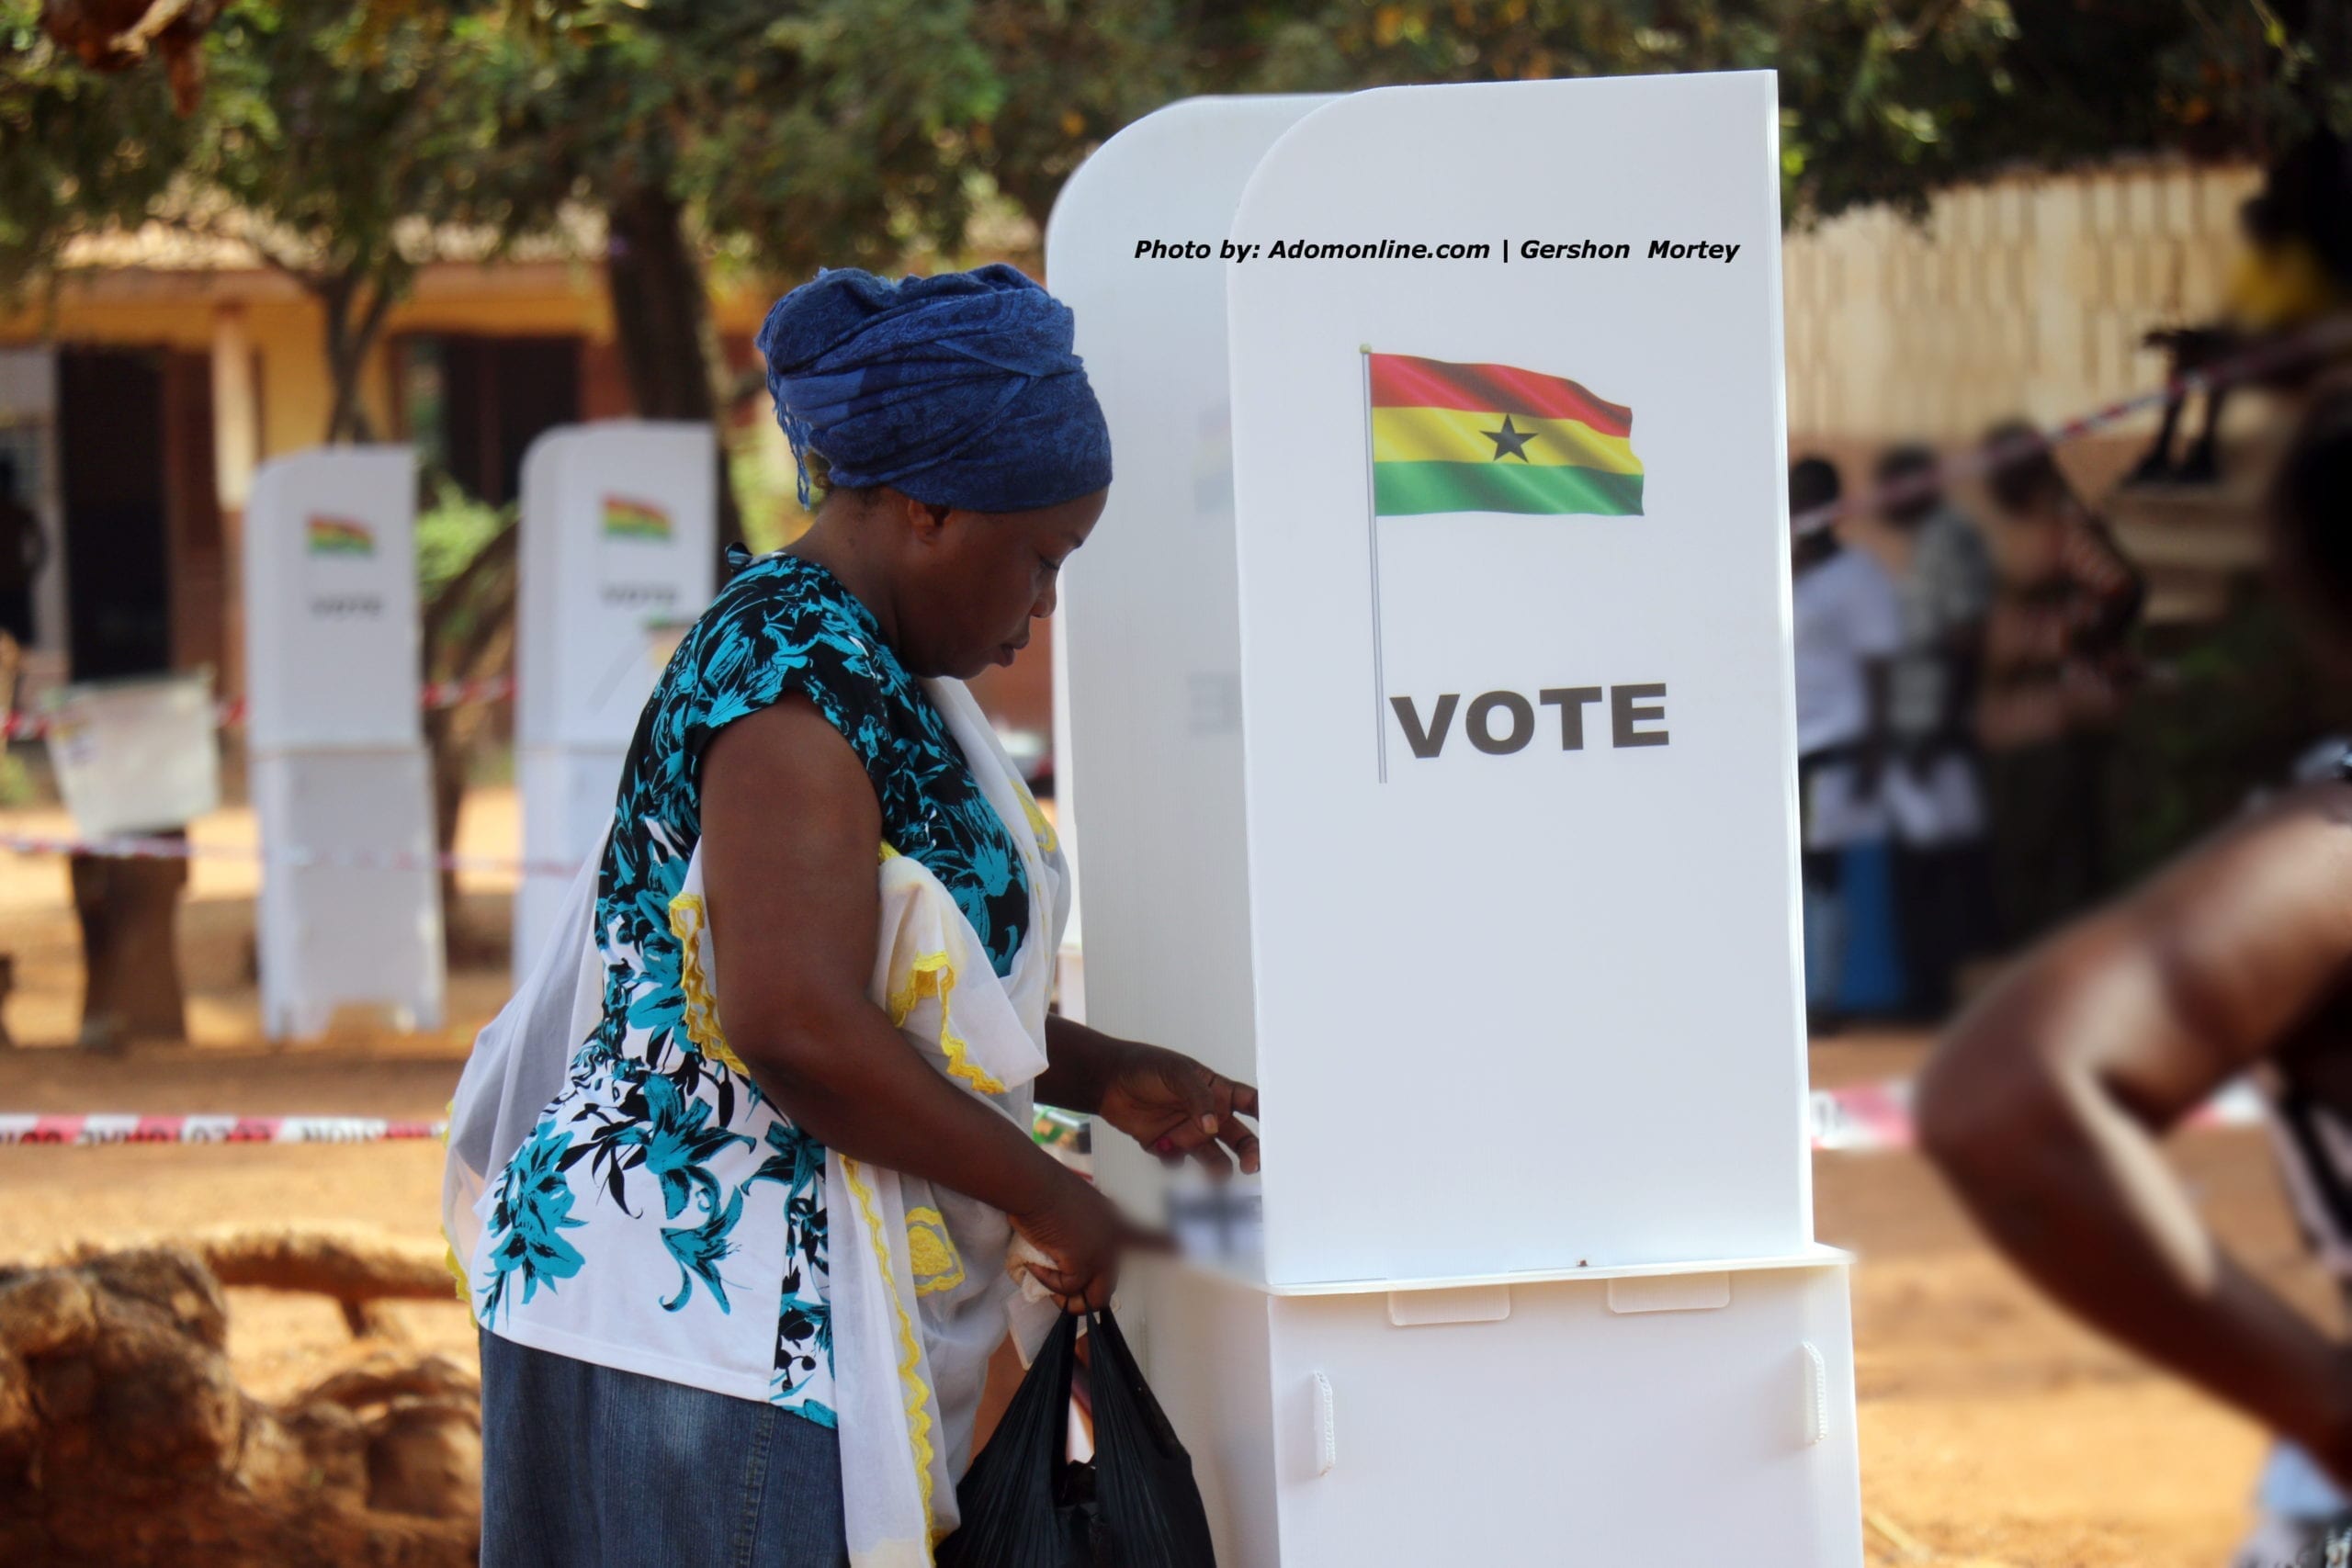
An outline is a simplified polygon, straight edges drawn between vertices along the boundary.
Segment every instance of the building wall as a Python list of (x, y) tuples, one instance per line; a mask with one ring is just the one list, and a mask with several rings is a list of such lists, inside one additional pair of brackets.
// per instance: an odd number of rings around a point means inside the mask
[[(52, 297), (0, 317), (0, 345), (49, 342), (211, 351), (222, 311), (235, 311), (257, 367), (258, 453), (265, 459), (322, 442), (333, 398), (318, 308), (285, 278), (262, 271), (168, 272), (126, 269), (65, 282)], [(573, 335), (585, 340), (591, 416), (610, 417), (626, 411), (627, 401), (613, 348), (613, 327), (600, 269), (586, 264), (534, 263), (496, 266), (436, 266), (426, 270), (413, 296), (390, 311), (363, 380), (362, 396), (379, 434), (393, 429), (391, 339), (411, 333)], [(725, 288), (714, 300), (714, 318), (722, 339), (748, 341), (764, 313), (769, 296), (755, 287)]]
[[(260, 267), (126, 266), (72, 274), (42, 298), (0, 314), (0, 349), (48, 345), (129, 348), (160, 352), (187, 396), (175, 403), (183, 415), (164, 436), (171, 480), (175, 564), (173, 638), (177, 664), (212, 664), (226, 693), (241, 690), (241, 604), (235, 574), (246, 489), (256, 463), (322, 443), (332, 406), (322, 318), (315, 303), (286, 277)], [(630, 411), (600, 268), (589, 263), (534, 262), (489, 266), (441, 265), (426, 269), (411, 297), (391, 310), (361, 379), (361, 397), (379, 438), (395, 438), (395, 343), (408, 333), (572, 336), (582, 342), (582, 405), (585, 418), (623, 417)], [(724, 287), (712, 300), (716, 329), (744, 355), (771, 295), (756, 283)], [(51, 570), (43, 585), (34, 681), (45, 685), (66, 674), (61, 575)], [(205, 430), (214, 442), (213, 462), (202, 462), (190, 446)], [(53, 496), (40, 508), (58, 526)], [(192, 369), (209, 364), (209, 387)]]
[(2236, 211), (2260, 183), (2256, 169), (2151, 162), (2068, 175), (2018, 175), (1940, 195), (1923, 223), (1882, 209), (1857, 213), (1788, 237), (1783, 253), (1789, 424), (1793, 442), (1839, 447), (1909, 437), (1958, 443), (2014, 414), (2052, 423), (2159, 383), (2165, 357), (2139, 344), (2146, 330), (2207, 319), (2217, 310), (2237, 243)]

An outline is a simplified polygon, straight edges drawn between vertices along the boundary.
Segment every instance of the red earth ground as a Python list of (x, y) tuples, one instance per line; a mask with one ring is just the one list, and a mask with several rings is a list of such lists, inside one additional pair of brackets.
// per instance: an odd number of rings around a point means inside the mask
[[(2043, 1304), (1987, 1252), (1921, 1161), (1904, 1152), (1819, 1155), (1815, 1159), (1817, 1234), (1861, 1255), (1854, 1283), (1866, 1531), (1872, 1562), (2041, 1568), (2218, 1568), (2247, 1523), (2246, 1497), (2262, 1441), (2248, 1425), (2082, 1331)], [(61, 862), (0, 857), (0, 951), (15, 955), (17, 987), (5, 1015), (19, 1049), (0, 1051), (0, 1111), (329, 1113), (433, 1118), (447, 1102), (472, 1029), (504, 998), (503, 964), (452, 976), (454, 1026), (434, 1036), (349, 1032), (318, 1044), (278, 1051), (261, 1044), (250, 967), (253, 870), (232, 861), (198, 862), (181, 923), (194, 1043), (101, 1058), (68, 1049), (79, 1009), (80, 965)], [(313, 1224), (435, 1237), (442, 1151), (434, 1144), (356, 1145), (0, 1147), (0, 1259), (81, 1240), (131, 1241), (214, 1225)], [(2335, 1323), (2331, 1293), (2299, 1249), (2259, 1132), (2222, 1128), (2184, 1135), (2176, 1151), (2209, 1218), (2256, 1269)], [(286, 1394), (363, 1353), (324, 1299), (232, 1291), (231, 1350), (246, 1385), (265, 1396)], [(1925, 1042), (1894, 1036), (1840, 1039), (1814, 1048), (1816, 1086), (1896, 1077), (1915, 1068)], [(392, 1306), (393, 1327), (412, 1347), (472, 1357), (470, 1325), (456, 1301)], [(517, 839), (512, 794), (485, 788), (469, 797), (460, 848), (481, 855), (512, 854)], [(509, 884), (471, 878), (464, 915), (484, 933), (503, 932)], [(252, 842), (251, 817), (232, 809), (198, 825), (199, 842)], [(62, 813), (0, 813), (0, 825), (20, 831), (65, 831)]]

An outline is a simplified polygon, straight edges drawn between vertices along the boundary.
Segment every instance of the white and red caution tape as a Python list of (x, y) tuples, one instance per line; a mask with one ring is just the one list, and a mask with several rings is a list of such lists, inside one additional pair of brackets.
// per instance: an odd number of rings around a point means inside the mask
[[(1908, 1078), (1812, 1091), (1809, 1097), (1809, 1141), (1814, 1149), (1842, 1152), (1909, 1149), (1917, 1143), (1912, 1110), (1913, 1084)], [(2190, 1127), (2245, 1126), (2261, 1123), (2266, 1114), (2264, 1101), (2252, 1084), (2243, 1079), (2232, 1082), (2187, 1120)]]
[[(120, 1113), (69, 1115), (0, 1113), (0, 1145), (86, 1145), (139, 1143), (358, 1143), (438, 1138), (446, 1133), (446, 1122), (342, 1116), (245, 1117), (228, 1115), (144, 1116)], [(1810, 1098), (1809, 1145), (1817, 1151), (1860, 1152), (1909, 1149), (1916, 1143), (1908, 1079), (1812, 1091)], [(2196, 1128), (2258, 1124), (2264, 1117), (2263, 1101), (2249, 1082), (2233, 1082), (2188, 1120)], [(1083, 1122), (1067, 1113), (1040, 1108), (1034, 1131), (1041, 1142), (1068, 1142)]]
[(432, 870), (570, 878), (580, 870), (576, 863), (476, 855), (422, 853), (394, 851), (270, 849), (249, 845), (206, 844), (174, 837), (122, 837), (94, 840), (0, 831), (0, 850), (23, 854), (87, 855), (103, 858), (246, 861), (289, 868), (326, 867), (397, 871)]
[(2236, 384), (2277, 368), (2352, 347), (2352, 321), (2335, 320), (2290, 338), (2260, 346), (2207, 367), (2173, 376), (2160, 386), (2029, 434), (1983, 446), (1941, 460), (1930, 468), (1894, 482), (1796, 514), (1791, 519), (1793, 533), (1815, 534), (1846, 516), (1871, 512), (1932, 491), (1950, 482), (1977, 477), (2016, 460), (2104, 429), (2147, 410)]
[[(515, 683), (511, 674), (478, 679), (429, 682), (420, 689), (420, 709), (429, 711), (505, 700), (514, 694)], [(0, 716), (0, 739), (11, 740), (45, 739), (56, 726), (55, 716), (18, 711)], [(218, 728), (241, 728), (246, 718), (246, 705), (242, 699), (222, 701), (216, 705), (215, 719)]]
[(347, 1144), (437, 1139), (446, 1134), (446, 1122), (342, 1116), (287, 1116), (82, 1114), (0, 1114), (0, 1145), (97, 1145), (125, 1144)]

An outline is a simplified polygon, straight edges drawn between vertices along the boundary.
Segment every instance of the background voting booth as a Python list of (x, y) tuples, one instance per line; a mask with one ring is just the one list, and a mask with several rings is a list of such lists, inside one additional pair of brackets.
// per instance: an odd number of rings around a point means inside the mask
[[(526, 860), (576, 864), (594, 849), (610, 818), (628, 747), (678, 630), (704, 609), (714, 592), (715, 451), (711, 429), (704, 423), (619, 421), (554, 429), (536, 440), (525, 457), (519, 548), (517, 769)], [(526, 876), (514, 902), (513, 961), (517, 975), (529, 968), (567, 888), (563, 877)]]
[[(415, 458), (408, 446), (348, 446), (305, 451), (263, 465), (254, 481), (243, 532), (250, 786), (266, 858), (256, 920), (264, 1028), (272, 1039), (322, 1033), (338, 1008), (355, 1004), (386, 1009), (398, 1027), (436, 1029), (444, 1020), (445, 953), (428, 761), (419, 724), (420, 637), (414, 560)], [(336, 854), (414, 857), (404, 865), (331, 863)]]
[[(1086, 872), (1086, 1010), (1095, 1026), (1177, 1046), (1259, 1083), (1267, 1110), (1262, 1249), (1136, 1281), (1149, 1375), (1193, 1451), (1227, 1565), (1412, 1562), (1855, 1565), (1862, 1562), (1845, 1256), (1812, 1240), (1798, 949), (1774, 84), (1761, 73), (1389, 89), (1331, 99), (1192, 100), (1131, 126), (1076, 174), (1053, 217), (1047, 263), (1110, 418), (1119, 466), (1109, 513), (1069, 570), (1066, 604), (1075, 835)], [(1138, 260), (1138, 241), (1490, 243), (1484, 258)], [(1149, 1160), (1104, 1139), (1102, 1179), (1133, 1201), (1158, 1189)], [(1527, 241), (1630, 247), (1537, 260)], [(1717, 248), (1652, 258), (1652, 241)]]

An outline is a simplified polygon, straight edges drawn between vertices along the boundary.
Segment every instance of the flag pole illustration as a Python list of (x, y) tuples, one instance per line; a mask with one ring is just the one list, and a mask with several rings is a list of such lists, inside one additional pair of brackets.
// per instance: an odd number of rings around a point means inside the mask
[(1377, 352), (1361, 345), (1366, 415), (1366, 453), (1378, 772), (1385, 784), (1388, 708), (1382, 630), (1379, 527), (1381, 518), (1465, 513), (1620, 516), (1643, 514), (1644, 468), (1631, 446), (1632, 410), (1600, 399), (1573, 380), (1505, 365), (1453, 362)]

